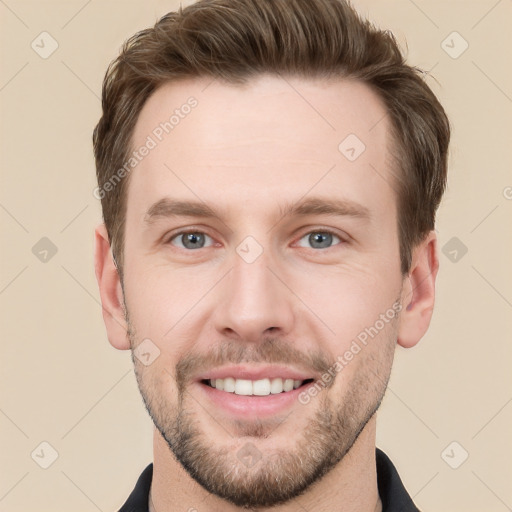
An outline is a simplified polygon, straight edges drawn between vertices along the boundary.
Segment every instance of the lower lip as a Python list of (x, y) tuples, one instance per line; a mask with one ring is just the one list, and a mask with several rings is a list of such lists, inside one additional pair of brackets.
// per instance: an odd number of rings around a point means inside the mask
[(290, 391), (262, 396), (245, 396), (219, 390), (199, 381), (197, 385), (210, 401), (214, 403), (216, 407), (221, 408), (232, 415), (246, 419), (253, 419), (272, 416), (283, 412), (292, 407), (294, 403), (298, 402), (299, 395), (314, 383), (311, 383)]

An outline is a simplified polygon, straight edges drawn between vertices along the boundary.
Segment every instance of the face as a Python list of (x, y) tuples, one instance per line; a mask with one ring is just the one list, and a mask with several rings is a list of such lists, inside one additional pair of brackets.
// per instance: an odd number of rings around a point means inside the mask
[[(140, 114), (133, 137), (133, 147), (152, 146), (131, 173), (128, 190), (124, 258), (124, 299), (135, 368), (140, 390), (154, 423), (181, 465), (207, 490), (239, 506), (271, 506), (297, 496), (341, 461), (380, 404), (389, 376), (398, 329), (402, 285), (397, 228), (396, 198), (392, 186), (391, 142), (385, 108), (374, 93), (363, 84), (339, 80), (333, 82), (263, 76), (244, 86), (223, 85), (217, 81), (192, 80), (166, 85), (153, 94)], [(163, 124), (174, 114), (173, 126)]]

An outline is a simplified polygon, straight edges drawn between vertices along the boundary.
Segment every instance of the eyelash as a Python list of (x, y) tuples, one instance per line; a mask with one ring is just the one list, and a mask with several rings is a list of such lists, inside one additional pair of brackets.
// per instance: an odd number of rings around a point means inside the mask
[[(319, 228), (308, 231), (304, 233), (298, 238), (296, 243), (304, 238), (304, 237), (313, 233), (317, 233), (328, 234), (338, 238), (341, 241), (327, 248), (320, 249), (310, 248), (316, 252), (321, 251), (325, 251), (334, 247), (340, 245), (348, 243), (347, 237), (343, 237), (338, 233), (330, 229), (323, 228)], [(174, 233), (166, 239), (165, 245), (170, 244), (175, 239), (183, 235), (192, 233), (203, 234), (207, 236), (212, 239), (214, 238), (199, 229), (191, 228)], [(199, 249), (187, 249), (183, 249), (188, 252), (193, 252)]]

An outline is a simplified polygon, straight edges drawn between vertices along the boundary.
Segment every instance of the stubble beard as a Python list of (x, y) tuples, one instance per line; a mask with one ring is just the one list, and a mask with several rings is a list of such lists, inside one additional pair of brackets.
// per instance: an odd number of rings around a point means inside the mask
[[(292, 449), (276, 449), (271, 453), (257, 450), (257, 445), (273, 437), (279, 439), (279, 425), (262, 422), (238, 422), (225, 427), (233, 431), (233, 443), (219, 447), (200, 428), (201, 422), (193, 408), (206, 414), (191, 395), (184, 378), (177, 377), (178, 403), (171, 403), (163, 385), (154, 375), (144, 375), (144, 366), (134, 358), (133, 348), (137, 346), (134, 329), (130, 326), (129, 333), (136, 377), (145, 406), (157, 429), (165, 440), (176, 459), (194, 480), (209, 492), (239, 507), (254, 509), (279, 505), (299, 496), (340, 463), (381, 404), (389, 378), (396, 339), (379, 340), (387, 345), (381, 358), (377, 361), (372, 357), (367, 357), (350, 383), (351, 391), (345, 393), (341, 404), (335, 404), (325, 389), (309, 403), (317, 403), (317, 410), (298, 437)], [(254, 465), (247, 466), (238, 455), (243, 447), (248, 445), (261, 456)], [(283, 423), (293, 422), (292, 415), (309, 408), (307, 404), (292, 412)], [(206, 418), (208, 422), (216, 423), (213, 418)], [(179, 374), (179, 362), (175, 374)]]

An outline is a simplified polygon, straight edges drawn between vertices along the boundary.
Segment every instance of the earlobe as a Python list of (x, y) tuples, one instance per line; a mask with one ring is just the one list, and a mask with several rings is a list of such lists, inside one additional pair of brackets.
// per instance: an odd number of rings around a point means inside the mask
[(398, 338), (398, 343), (405, 348), (409, 348), (417, 344), (424, 335), (429, 327), (432, 316), (435, 298), (435, 280), (438, 272), (439, 262), (437, 251), (437, 238), (435, 232), (431, 231), (423, 241), (414, 249), (410, 271), (405, 280), (402, 293), (402, 300), (403, 308), (401, 314)]
[(102, 222), (95, 230), (95, 253), (94, 257), (96, 278), (99, 286), (102, 308), (103, 317), (105, 324), (109, 341), (115, 348), (122, 350), (130, 349), (130, 342), (127, 333), (127, 327), (125, 317), (122, 290), (118, 271), (114, 263), (111, 251), (106, 228)]

